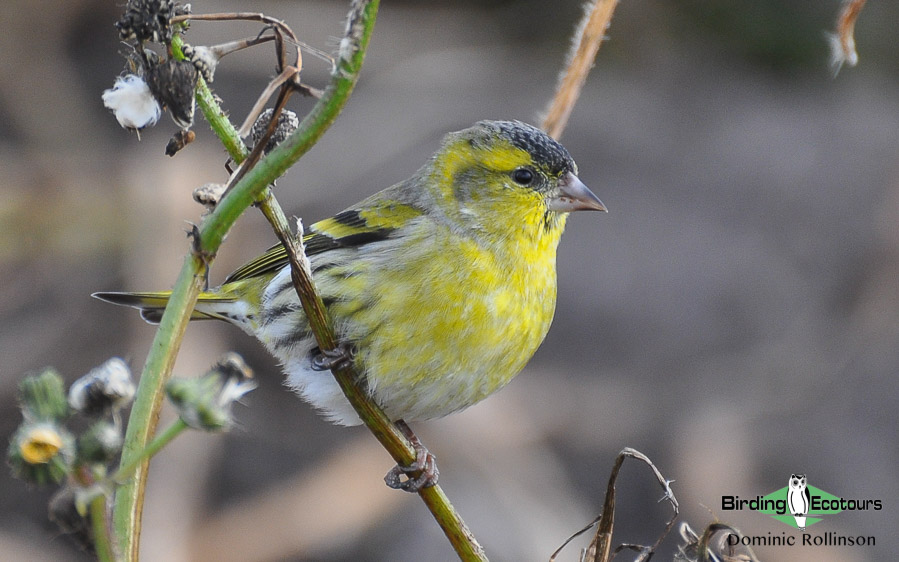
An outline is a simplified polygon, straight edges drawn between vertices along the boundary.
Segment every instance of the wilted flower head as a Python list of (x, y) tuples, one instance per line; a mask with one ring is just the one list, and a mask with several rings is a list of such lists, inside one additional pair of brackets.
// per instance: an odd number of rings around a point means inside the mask
[(228, 429), (233, 423), (231, 405), (257, 386), (255, 381), (251, 380), (252, 372), (241, 357), (235, 353), (231, 352), (226, 354), (204, 375), (198, 378), (184, 379), (172, 379), (166, 386), (166, 393), (178, 411), (181, 419), (191, 428), (209, 431), (219, 431)]
[(155, 125), (161, 114), (161, 106), (151, 92), (147, 83), (139, 76), (132, 74), (128, 74), (117, 78), (112, 89), (105, 90), (102, 97), (105, 106), (114, 112), (116, 119), (123, 128), (138, 131), (149, 126)]
[(195, 93), (198, 75), (196, 67), (188, 61), (179, 61), (170, 59), (146, 70), (147, 85), (152, 94), (170, 113), (176, 124), (183, 129), (189, 128), (192, 124), (195, 110)]
[(71, 408), (83, 414), (91, 416), (99, 415), (122, 408), (131, 402), (135, 393), (135, 385), (132, 380), (130, 369), (124, 359), (113, 357), (75, 381), (69, 389), (68, 402)]

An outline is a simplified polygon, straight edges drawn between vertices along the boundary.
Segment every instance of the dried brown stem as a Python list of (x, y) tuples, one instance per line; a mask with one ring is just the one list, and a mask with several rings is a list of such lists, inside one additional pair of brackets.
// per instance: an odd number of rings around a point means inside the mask
[(616, 496), (616, 484), (619, 472), (626, 458), (634, 458), (647, 464), (652, 470), (663, 489), (665, 495), (658, 501), (667, 501), (672, 505), (673, 514), (662, 533), (653, 545), (648, 547), (633, 545), (622, 545), (615, 549), (615, 553), (626, 548), (641, 552), (641, 559), (648, 559), (655, 551), (673, 527), (679, 512), (678, 503), (670, 487), (671, 480), (666, 479), (648, 457), (642, 453), (632, 448), (625, 448), (619, 453), (609, 478), (605, 500), (601, 514), (589, 524), (568, 538), (550, 557), (550, 562), (554, 562), (559, 553), (575, 538), (581, 535), (596, 525), (597, 530), (583, 558), (584, 562), (607, 562), (613, 554), (612, 547), (612, 541)]
[[(286, 83), (296, 78), (297, 83), (300, 70), (297, 67), (287, 66), (279, 75), (272, 79), (259, 97), (243, 123), (238, 130), (241, 137), (246, 137), (249, 133), (253, 125), (263, 110), (270, 97), (274, 94), (276, 90)], [(276, 124), (278, 116), (274, 113), (270, 122)], [(276, 113), (280, 114), (280, 108)], [(275, 127), (271, 127), (273, 131)]]
[(855, 45), (854, 32), (855, 24), (867, 0), (844, 0), (837, 22), (835, 35), (828, 34), (831, 40), (831, 64), (835, 75), (844, 63), (850, 66), (855, 66), (859, 60)]
[(278, 44), (279, 64), (279, 72), (287, 66), (283, 45), (283, 36), (289, 38), (296, 47), (296, 59), (294, 64), (298, 69), (302, 69), (302, 56), (297, 37), (289, 26), (282, 21), (261, 13), (239, 12), (232, 12), (228, 13), (198, 14), (188, 14), (177, 16), (172, 19), (173, 24), (189, 21), (255, 21), (271, 26), (275, 30)]
[(584, 83), (593, 65), (600, 46), (619, 0), (595, 0), (590, 6), (579, 23), (569, 55), (567, 67), (560, 78), (555, 95), (548, 108), (541, 127), (552, 137), (556, 139), (560, 138), (568, 122), (571, 112), (579, 97)]

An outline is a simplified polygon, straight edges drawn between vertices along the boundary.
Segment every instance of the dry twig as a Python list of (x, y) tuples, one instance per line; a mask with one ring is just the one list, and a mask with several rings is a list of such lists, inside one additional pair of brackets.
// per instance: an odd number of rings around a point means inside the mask
[(559, 140), (566, 126), (572, 110), (578, 99), (587, 76), (593, 65), (600, 46), (619, 0), (597, 0), (588, 5), (575, 33), (565, 71), (561, 74), (555, 95), (547, 110), (541, 126), (553, 138)]
[(549, 561), (554, 562), (559, 553), (574, 539), (596, 525), (597, 530), (583, 558), (584, 562), (607, 562), (613, 554), (612, 547), (612, 541), (616, 494), (615, 486), (622, 464), (626, 458), (634, 458), (647, 464), (653, 471), (664, 492), (659, 501), (666, 501), (670, 503), (673, 509), (673, 514), (664, 530), (653, 545), (647, 546), (625, 544), (621, 545), (614, 550), (614, 555), (625, 549), (635, 550), (640, 553), (638, 560), (648, 560), (671, 530), (678, 516), (679, 510), (678, 503), (670, 487), (672, 480), (666, 479), (648, 457), (633, 448), (625, 448), (619, 453), (609, 478), (605, 500), (601, 514), (588, 525), (571, 536), (551, 555)]

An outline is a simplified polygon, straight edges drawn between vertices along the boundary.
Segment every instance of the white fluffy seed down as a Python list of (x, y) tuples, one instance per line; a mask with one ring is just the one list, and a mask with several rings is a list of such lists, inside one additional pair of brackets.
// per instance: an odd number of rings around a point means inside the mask
[(155, 125), (161, 115), (161, 107), (150, 91), (148, 85), (140, 76), (129, 74), (117, 78), (112, 89), (105, 90), (102, 97), (105, 106), (114, 112), (116, 119), (123, 128), (140, 130), (146, 127)]

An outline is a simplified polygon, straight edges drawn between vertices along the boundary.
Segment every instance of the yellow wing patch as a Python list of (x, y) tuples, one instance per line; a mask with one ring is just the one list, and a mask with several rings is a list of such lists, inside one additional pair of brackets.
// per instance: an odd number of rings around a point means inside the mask
[[(377, 205), (359, 210), (354, 209), (346, 210), (331, 218), (323, 220), (311, 226), (310, 233), (303, 237), (307, 256), (313, 256), (337, 248), (359, 246), (384, 239), (396, 230), (406, 225), (408, 221), (423, 214), (421, 210), (406, 204), (392, 201), (379, 201)], [(226, 278), (225, 284), (274, 272), (287, 265), (288, 259), (285, 249), (279, 244), (271, 248), (262, 255), (242, 266)]]

